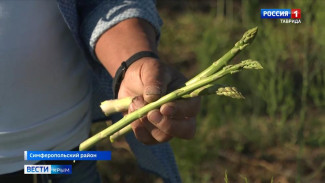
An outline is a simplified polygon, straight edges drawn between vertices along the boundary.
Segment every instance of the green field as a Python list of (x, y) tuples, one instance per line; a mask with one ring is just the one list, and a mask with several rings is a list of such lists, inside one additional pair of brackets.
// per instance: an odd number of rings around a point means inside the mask
[[(192, 0), (188, 2), (158, 1), (159, 10), (164, 21), (159, 50), (161, 59), (182, 71), (188, 77), (192, 77), (228, 51), (247, 29), (258, 26), (259, 32), (256, 39), (252, 45), (234, 59), (234, 63), (249, 58), (259, 60), (265, 70), (244, 72), (222, 79), (218, 83), (236, 86), (247, 99), (237, 100), (219, 96), (211, 96), (202, 99), (202, 108), (197, 120), (197, 132), (195, 138), (189, 141), (174, 139), (171, 142), (182, 178), (185, 183), (225, 182), (225, 170), (230, 183), (245, 182), (245, 178), (250, 182), (258, 183), (271, 182), (272, 178), (274, 183), (281, 182), (321, 183), (325, 181), (325, 51), (325, 24), (325, 4), (322, 0), (306, 1), (286, 1), (282, 3), (268, 1), (261, 3), (256, 0), (240, 1), (208, 1), (204, 3)], [(98, 147), (113, 150), (112, 162), (100, 162), (99, 166), (105, 181), (118, 182), (162, 182), (159, 178), (152, 175), (149, 176), (138, 168), (133, 157), (124, 141), (108, 146), (106, 141)], [(302, 14), (301, 24), (281, 24), (280, 20), (260, 19), (260, 8), (301, 8)], [(98, 125), (93, 129), (103, 128), (105, 124)]]

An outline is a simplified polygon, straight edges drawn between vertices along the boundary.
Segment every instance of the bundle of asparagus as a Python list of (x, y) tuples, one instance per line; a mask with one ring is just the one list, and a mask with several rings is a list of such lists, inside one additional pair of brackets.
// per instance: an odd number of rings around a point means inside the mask
[[(234, 87), (223, 86), (215, 83), (215, 81), (229, 74), (236, 73), (244, 69), (263, 69), (259, 62), (249, 59), (234, 65), (225, 65), (234, 57), (245, 48), (252, 43), (257, 33), (258, 28), (256, 27), (245, 32), (242, 38), (236, 43), (232, 49), (206, 69), (193, 78), (186, 82), (184, 86), (162, 97), (156, 101), (148, 104), (140, 108), (133, 112), (126, 115), (120, 120), (107, 128), (81, 143), (78, 150), (82, 151), (87, 150), (103, 138), (110, 136), (111, 143), (120, 136), (132, 130), (131, 125), (133, 121), (146, 115), (150, 111), (157, 108), (166, 103), (181, 98), (185, 98), (208, 95), (214, 94), (226, 96), (239, 99), (244, 99), (243, 95)], [(102, 102), (101, 107), (104, 113), (108, 116), (113, 113), (127, 111), (128, 107), (132, 101), (132, 97), (122, 99), (110, 100)]]

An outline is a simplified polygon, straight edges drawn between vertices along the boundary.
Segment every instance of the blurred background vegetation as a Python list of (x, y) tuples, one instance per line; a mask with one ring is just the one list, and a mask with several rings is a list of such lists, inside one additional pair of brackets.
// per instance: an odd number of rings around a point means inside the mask
[[(246, 100), (238, 100), (217, 96), (203, 98), (201, 112), (198, 118), (197, 131), (195, 138), (189, 141), (174, 139), (171, 142), (183, 181), (187, 183), (224, 182), (224, 173), (227, 169), (229, 182), (244, 182), (244, 176), (251, 182), (258, 183), (270, 182), (273, 177), (275, 183), (300, 182), (305, 183), (325, 183), (325, 47), (325, 0), (293, 0), (279, 1), (267, 0), (263, 1), (253, 0), (177, 0), (158, 0), (158, 8), (164, 23), (159, 49), (160, 57), (166, 62), (181, 70), (187, 77), (192, 77), (228, 51), (247, 29), (258, 26), (259, 30), (257, 37), (252, 45), (234, 59), (235, 63), (248, 58), (257, 59), (263, 66), (265, 70), (244, 72), (224, 78), (218, 83), (236, 86), (245, 96)], [(104, 180), (109, 180), (113, 182), (162, 182), (159, 178), (148, 176), (137, 168), (136, 164), (125, 143), (121, 141), (113, 145), (113, 161), (106, 164), (100, 164), (100, 170), (112, 172), (104, 176)], [(301, 8), (302, 24), (281, 24), (279, 19), (260, 19), (260, 8)], [(107, 165), (110, 169), (106, 170)]]

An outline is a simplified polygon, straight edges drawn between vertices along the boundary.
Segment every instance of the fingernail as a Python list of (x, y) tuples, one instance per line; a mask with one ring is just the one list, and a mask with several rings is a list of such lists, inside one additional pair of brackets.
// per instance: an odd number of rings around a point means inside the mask
[(132, 102), (129, 107), (129, 112), (131, 112), (135, 111), (134, 106), (134, 104)]
[(163, 117), (158, 110), (154, 111), (149, 112), (148, 117), (149, 121), (150, 121), (157, 124), (161, 121)]
[(147, 95), (161, 95), (162, 92), (161, 91), (160, 87), (154, 86), (148, 86), (147, 88), (146, 86), (145, 93)]
[(145, 104), (145, 102), (142, 96), (137, 96), (133, 98), (132, 103), (133, 104), (135, 108), (139, 108), (144, 106)]
[(164, 115), (168, 116), (172, 116), (176, 114), (176, 108), (174, 106), (168, 105), (166, 107), (166, 105), (162, 107), (161, 111)]

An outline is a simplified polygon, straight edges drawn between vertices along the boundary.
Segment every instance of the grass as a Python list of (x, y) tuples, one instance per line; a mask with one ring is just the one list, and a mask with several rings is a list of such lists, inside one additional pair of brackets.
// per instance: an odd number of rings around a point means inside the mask
[[(175, 152), (176, 157), (184, 182), (220, 182), (224, 179), (223, 172), (228, 168), (229, 180), (233, 182), (241, 182), (241, 174), (254, 182), (269, 182), (273, 176), (275, 182), (325, 182), (324, 171), (322, 164), (325, 160), (321, 152), (324, 152), (324, 108), (325, 96), (323, 87), (325, 83), (324, 70), (324, 55), (320, 53), (325, 41), (324, 36), (324, 32), (318, 22), (324, 18), (324, 12), (320, 10), (325, 4), (320, 1), (314, 1), (318, 6), (311, 6), (311, 2), (289, 1), (289, 4), (279, 4), (274, 7), (306, 7), (302, 10), (305, 15), (302, 25), (283, 25), (275, 20), (268, 20), (250, 19), (249, 14), (243, 25), (239, 17), (231, 22), (225, 17), (218, 18), (216, 12), (189, 11), (185, 10), (176, 15), (168, 11), (162, 14), (165, 24), (163, 31), (160, 48), (163, 58), (181, 70), (185, 68), (185, 74), (190, 77), (201, 69), (206, 67), (228, 49), (242, 31), (252, 26), (259, 25), (259, 33), (253, 45), (236, 58), (235, 62), (247, 57), (259, 60), (264, 68), (263, 72), (243, 72), (237, 76), (225, 78), (223, 82), (236, 86), (246, 97), (245, 101), (236, 101), (225, 98), (212, 96), (202, 100), (202, 110), (198, 120), (198, 130), (195, 138), (190, 141), (185, 141), (176, 139), (171, 142)], [(256, 6), (252, 11), (260, 12), (260, 7)], [(310, 157), (308, 153), (316, 153)], [(289, 155), (281, 155), (289, 152)]]
[[(251, 182), (269, 182), (274, 176), (274, 182), (294, 182), (297, 172), (296, 154), (299, 152), (299, 146), (295, 143), (297, 126), (297, 121), (293, 119), (287, 122), (287, 126), (289, 134), (285, 134), (289, 138), (285, 141), (279, 139), (278, 134), (282, 131), (279, 126), (275, 126), (271, 119), (262, 118), (249, 121), (237, 121), (229, 122), (218, 127), (206, 128), (207, 120), (198, 125), (198, 134), (192, 141), (187, 141), (174, 139), (172, 143), (180, 171), (184, 182), (188, 183), (195, 182), (223, 182), (225, 177), (224, 171), (228, 169), (227, 178), (229, 182), (242, 182), (244, 176)], [(112, 150), (112, 161), (104, 162), (99, 162), (99, 168), (102, 173), (104, 182), (162, 182), (159, 178), (141, 171), (137, 165), (135, 160), (127, 145), (123, 140), (108, 146), (110, 140), (106, 140), (97, 147), (101, 150)], [(309, 126), (306, 130), (306, 143), (302, 157), (302, 165), (305, 170), (303, 178), (304, 182), (321, 182), (325, 179), (324, 175), (325, 167), (325, 147), (319, 143), (315, 144), (315, 137), (324, 132), (325, 126), (324, 122), (325, 116), (321, 114), (313, 114), (321, 118), (317, 120), (310, 120)], [(97, 124), (97, 128), (104, 128), (101, 124)]]

